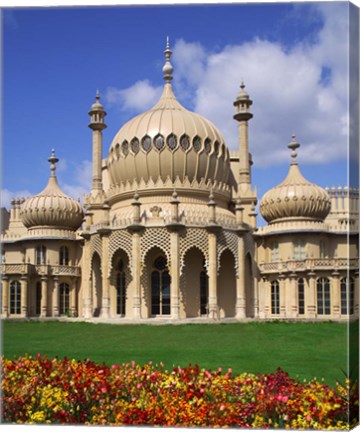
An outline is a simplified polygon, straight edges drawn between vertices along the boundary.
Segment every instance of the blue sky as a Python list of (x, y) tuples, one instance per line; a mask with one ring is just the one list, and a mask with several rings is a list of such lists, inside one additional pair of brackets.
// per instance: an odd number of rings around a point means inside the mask
[(348, 130), (348, 51), (349, 3), (285, 3), (148, 6), (44, 8), (2, 9), (3, 41), (3, 79), (2, 206), (7, 205), (11, 196), (37, 193), (45, 187), (49, 173), (47, 158), (54, 147), (60, 160), (58, 178), (65, 192), (75, 197), (82, 196), (90, 186), (91, 149), (92, 141), (88, 112), (98, 88), (108, 114), (106, 118), (108, 127), (104, 132), (104, 158), (107, 154), (113, 137), (125, 121), (150, 107), (156, 100), (163, 84), (161, 69), (166, 36), (170, 37), (173, 55), (175, 93), (184, 106), (200, 113), (214, 122), (222, 132), (229, 147), (236, 149), (237, 125), (232, 118), (233, 106), (242, 78), (253, 101), (254, 118), (250, 124), (250, 149), (254, 158), (253, 184), (258, 187), (259, 200), (264, 192), (283, 180), (287, 172), (290, 158), (287, 146), (294, 132), (302, 145), (299, 150), (299, 159), (303, 175), (321, 186), (343, 185), (347, 184)]

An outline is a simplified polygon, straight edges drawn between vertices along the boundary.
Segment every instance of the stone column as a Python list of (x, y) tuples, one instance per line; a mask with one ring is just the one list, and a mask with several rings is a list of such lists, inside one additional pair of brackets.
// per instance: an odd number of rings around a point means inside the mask
[(264, 293), (264, 310), (265, 318), (267, 318), (271, 317), (271, 281), (265, 277), (264, 279), (263, 277)]
[(133, 309), (133, 319), (140, 319), (141, 317), (141, 267), (140, 239), (140, 232), (133, 232), (132, 239), (132, 244), (133, 276), (134, 286)]
[(336, 269), (331, 275), (331, 297), (330, 299), (331, 313), (334, 318), (340, 318), (341, 316), (341, 306), (340, 301), (341, 303), (340, 282), (339, 273)]
[(238, 260), (239, 264), (238, 272), (236, 280), (236, 292), (237, 290), (236, 297), (237, 295), (236, 302), (236, 318), (241, 319), (246, 318), (246, 300), (245, 277), (245, 258), (244, 243), (244, 239), (241, 234), (238, 238)]
[(59, 281), (58, 277), (55, 277), (53, 281), (54, 281), (53, 294), (53, 311), (52, 313), (53, 317), (58, 317), (59, 315)]
[(41, 310), (40, 317), (43, 318), (47, 316), (47, 295), (48, 281), (47, 276), (43, 275), (41, 278)]
[(298, 316), (298, 293), (297, 278), (297, 274), (295, 273), (291, 273), (290, 276), (289, 296), (290, 298), (290, 306), (289, 317), (293, 318), (297, 318)]
[(316, 318), (317, 305), (316, 288), (316, 275), (317, 274), (312, 271), (308, 274), (309, 279), (308, 280), (308, 289), (306, 294), (305, 292), (305, 301), (307, 316), (307, 318), (313, 319)]
[(2, 276), (2, 309), (1, 314), (3, 318), (7, 318), (9, 315), (9, 281), (8, 276)]
[(101, 318), (110, 318), (110, 296), (109, 263), (109, 234), (108, 232), (102, 236), (102, 297)]
[(22, 275), (21, 278), (21, 314), (23, 317), (27, 317), (28, 315), (28, 279), (26, 275)]
[(209, 247), (209, 264), (208, 268), (209, 276), (209, 318), (216, 319), (218, 318), (217, 288), (217, 238), (216, 233), (210, 231), (208, 235)]
[(170, 233), (171, 239), (171, 265), (170, 269), (171, 281), (171, 317), (174, 319), (179, 319), (180, 306), (179, 302), (180, 292), (180, 269), (179, 246), (179, 233), (175, 231)]
[(77, 316), (76, 303), (76, 298), (77, 282), (77, 278), (73, 277), (75, 278), (72, 278), (70, 292), (70, 315), (71, 317), (75, 317)]
[(280, 318), (285, 318), (286, 316), (286, 299), (285, 280), (285, 276), (282, 274), (280, 274), (278, 278), (279, 282), (280, 305)]
[(355, 316), (359, 317), (359, 273), (357, 270), (354, 275), (354, 312)]
[(92, 285), (90, 254), (90, 247), (91, 243), (86, 238), (83, 250), (84, 256), (84, 269), (83, 273), (84, 277), (83, 286), (83, 316), (88, 319), (93, 316)]

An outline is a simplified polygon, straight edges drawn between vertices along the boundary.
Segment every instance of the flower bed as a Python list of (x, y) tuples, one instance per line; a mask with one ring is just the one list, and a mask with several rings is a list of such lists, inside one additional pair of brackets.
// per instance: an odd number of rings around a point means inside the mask
[(309, 429), (347, 429), (355, 425), (356, 419), (349, 421), (349, 410), (353, 409), (356, 417), (358, 406), (357, 391), (349, 398), (350, 381), (334, 389), (315, 380), (302, 383), (291, 378), (279, 368), (274, 374), (255, 374), (245, 373), (239, 376), (232, 376), (231, 369), (224, 373), (220, 370), (214, 371), (200, 369), (197, 365), (184, 368), (176, 367), (167, 372), (162, 365), (148, 364), (141, 366), (134, 363), (109, 366), (97, 364), (89, 360), (83, 361), (51, 359), (39, 355), (35, 358), (27, 356), (14, 360), (2, 359), (2, 421), (6, 423), (49, 423), (135, 425), (202, 426), (270, 428)]

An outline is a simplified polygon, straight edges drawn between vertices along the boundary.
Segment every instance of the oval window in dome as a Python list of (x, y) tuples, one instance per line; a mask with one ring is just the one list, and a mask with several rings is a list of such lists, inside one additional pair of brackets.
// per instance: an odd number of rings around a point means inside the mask
[(207, 139), (206, 137), (204, 145), (206, 153), (209, 154), (210, 154), (211, 150), (211, 141), (208, 137)]
[(142, 140), (142, 147), (145, 152), (149, 152), (151, 149), (151, 139), (147, 134)]
[(140, 148), (140, 144), (138, 138), (134, 137), (131, 141), (130, 147), (131, 145), (131, 150), (133, 154), (137, 154), (138, 153)]
[(167, 145), (169, 149), (173, 151), (176, 148), (177, 144), (177, 139), (175, 135), (174, 134), (170, 134), (167, 138)]
[(129, 146), (128, 141), (124, 140), (126, 141), (123, 141), (122, 146), (122, 152), (125, 157), (128, 155), (129, 151)]
[(163, 149), (164, 145), (164, 140), (163, 136), (159, 134), (154, 139), (154, 145), (157, 150), (161, 151)]
[(120, 155), (120, 146), (118, 142), (115, 147), (115, 154), (117, 159), (119, 159)]
[(218, 156), (219, 152), (219, 146), (220, 146), (218, 141), (215, 141), (214, 146), (214, 151), (216, 156)]
[(188, 136), (186, 135), (182, 135), (182, 137), (180, 139), (180, 145), (182, 149), (183, 150), (185, 151), (189, 149), (190, 145), (190, 141)]
[(201, 148), (201, 138), (199, 136), (195, 136), (193, 140), (193, 147), (196, 153), (200, 152)]

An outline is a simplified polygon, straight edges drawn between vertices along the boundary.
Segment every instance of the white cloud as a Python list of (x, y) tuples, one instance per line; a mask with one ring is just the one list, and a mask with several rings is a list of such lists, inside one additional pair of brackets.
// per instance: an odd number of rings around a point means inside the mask
[[(348, 18), (346, 5), (333, 5), (325, 4), (318, 7), (324, 18), (324, 24), (315, 43), (299, 43), (289, 50), (276, 43), (258, 39), (239, 45), (228, 46), (216, 53), (206, 53), (204, 48), (197, 42), (178, 41), (174, 47), (175, 81), (182, 90), (195, 88), (192, 94), (194, 101), (194, 109), (214, 122), (223, 134), (230, 149), (238, 149), (238, 144), (236, 123), (232, 118), (235, 109), (232, 104), (238, 92), (240, 82), (244, 79), (248, 91), (254, 103), (252, 107), (254, 118), (250, 123), (250, 150), (257, 165), (268, 166), (284, 162), (289, 159), (287, 146), (294, 131), (302, 145), (299, 156), (302, 161), (318, 163), (332, 161), (346, 156), (348, 127), (347, 100), (347, 34)], [(322, 80), (324, 67), (328, 72), (329, 76), (327, 80)]]
[(162, 91), (162, 87), (153, 87), (148, 80), (141, 80), (143, 81), (138, 81), (130, 87), (123, 89), (119, 89), (112, 87), (110, 87), (106, 90), (105, 97), (106, 102), (110, 105), (117, 105), (121, 110), (138, 111), (146, 110), (152, 107), (156, 103), (160, 96)]
[(0, 198), (0, 208), (4, 207), (8, 209), (8, 211), (11, 207), (11, 200), (14, 198), (25, 198), (30, 196), (33, 195), (32, 193), (27, 190), (16, 191), (14, 192), (7, 189), (1, 189)]

